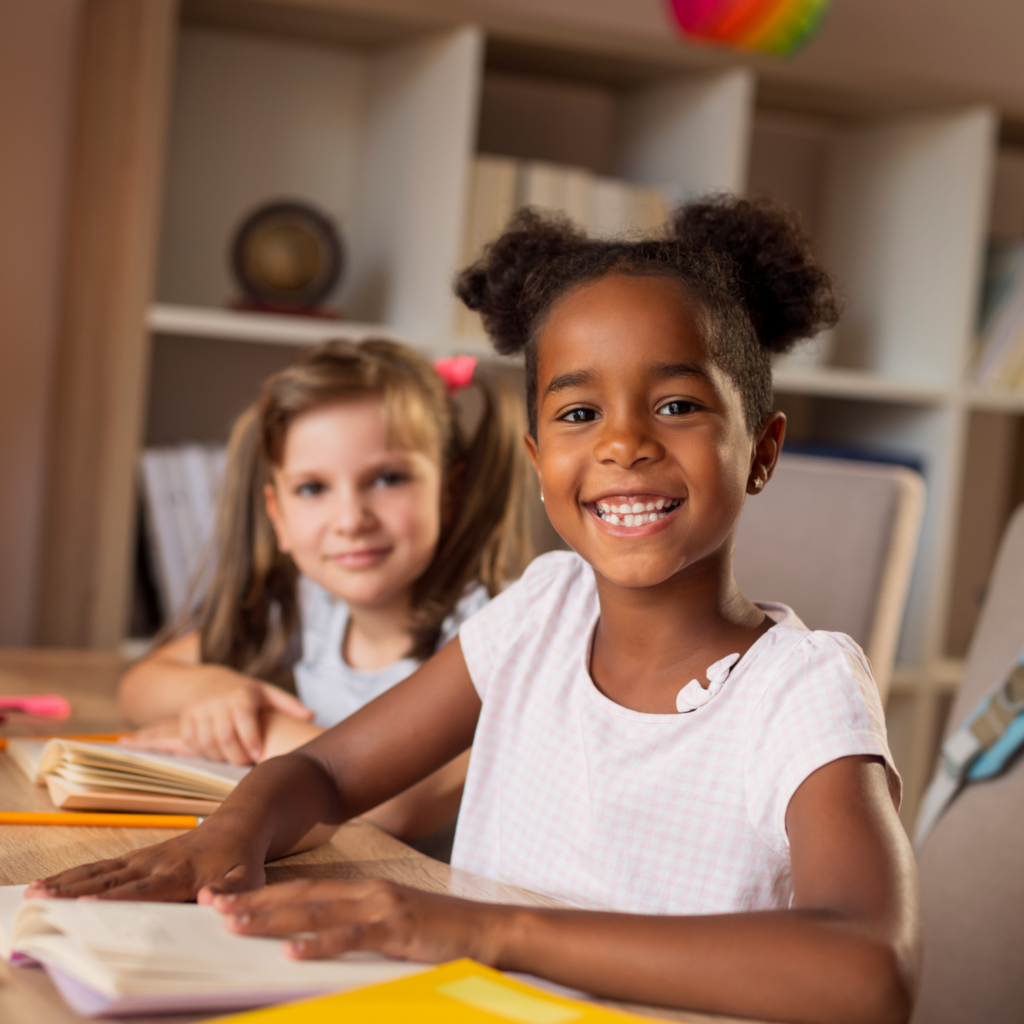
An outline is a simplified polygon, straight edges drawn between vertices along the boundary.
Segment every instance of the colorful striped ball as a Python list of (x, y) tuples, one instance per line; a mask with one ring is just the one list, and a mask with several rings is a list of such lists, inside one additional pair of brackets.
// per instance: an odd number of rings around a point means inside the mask
[(793, 54), (807, 43), (818, 30), (830, 0), (669, 0), (669, 6), (678, 25), (687, 36), (733, 47), (785, 56)]

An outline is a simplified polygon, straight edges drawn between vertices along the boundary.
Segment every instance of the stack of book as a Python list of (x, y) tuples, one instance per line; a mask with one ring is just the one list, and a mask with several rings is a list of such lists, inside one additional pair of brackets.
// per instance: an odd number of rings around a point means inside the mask
[(168, 620), (182, 609), (190, 594), (190, 589), (202, 567), (205, 550), (212, 534), (215, 519), (217, 494), (224, 469), (225, 451), (223, 447), (196, 445), (184, 445), (175, 447), (147, 449), (142, 455), (141, 468), (144, 518), (162, 612)]
[[(474, 161), (462, 262), (467, 265), (479, 257), (486, 245), (499, 235), (517, 209), (528, 206), (566, 216), (591, 236), (610, 238), (648, 235), (663, 229), (672, 206), (669, 190), (596, 175), (585, 169), (537, 161), (524, 161), (507, 157), (480, 155)], [(459, 334), (483, 334), (478, 315), (465, 309), (460, 315)]]
[(1024, 390), (1024, 240), (997, 240), (989, 244), (978, 325), (978, 338), (975, 365), (975, 379), (978, 384), (994, 390), (1011, 391)]

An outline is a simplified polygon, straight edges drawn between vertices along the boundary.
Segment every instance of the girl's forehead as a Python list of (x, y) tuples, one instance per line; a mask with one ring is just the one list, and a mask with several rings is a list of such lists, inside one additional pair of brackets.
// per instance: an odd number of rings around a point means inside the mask
[(698, 305), (682, 282), (669, 276), (616, 273), (580, 286), (563, 296), (551, 310), (537, 338), (538, 367), (541, 377), (562, 373), (566, 364), (606, 365), (616, 370), (637, 369), (646, 364), (687, 362), (701, 364), (709, 363), (710, 355)]
[(437, 445), (433, 445), (400, 414), (396, 417), (380, 395), (369, 394), (355, 396), (313, 408), (296, 416), (289, 425), (284, 441), (282, 469), (290, 470), (294, 467), (328, 463), (343, 464), (355, 468), (388, 459), (404, 459), (424, 457), (437, 462)]

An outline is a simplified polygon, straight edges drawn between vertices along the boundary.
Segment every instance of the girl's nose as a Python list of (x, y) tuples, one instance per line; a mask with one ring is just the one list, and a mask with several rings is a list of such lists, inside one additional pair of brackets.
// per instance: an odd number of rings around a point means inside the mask
[(595, 457), (601, 462), (612, 462), (624, 468), (630, 468), (639, 462), (657, 460), (662, 455), (662, 447), (653, 435), (644, 417), (628, 414), (624, 415), (606, 415), (595, 448)]
[(335, 531), (344, 534), (356, 534), (364, 531), (372, 527), (375, 521), (371, 508), (363, 495), (357, 492), (340, 493), (333, 509), (332, 526)]

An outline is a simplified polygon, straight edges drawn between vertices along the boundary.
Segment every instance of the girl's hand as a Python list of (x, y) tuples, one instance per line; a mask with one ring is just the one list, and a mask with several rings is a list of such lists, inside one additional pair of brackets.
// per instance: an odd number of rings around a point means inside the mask
[(392, 957), (423, 962), (440, 962), (467, 956), (486, 964), (496, 965), (500, 954), (502, 930), (512, 918), (515, 909), (493, 906), (432, 894), (383, 880), (353, 882), (329, 880), (301, 880), (267, 887), (255, 893), (220, 894), (206, 888), (199, 893), (199, 902), (209, 904), (224, 915), (226, 927), (235, 934), (284, 937), (314, 933), (288, 941), (286, 952), (297, 960), (331, 957), (350, 950), (372, 950)]
[(211, 759), (241, 765), (256, 763), (263, 754), (263, 740), (260, 716), (266, 710), (277, 710), (301, 721), (310, 721), (314, 715), (297, 698), (268, 683), (236, 676), (233, 672), (231, 677), (225, 680), (220, 691), (185, 708), (179, 718), (179, 739), (189, 751)]
[(194, 756), (195, 752), (181, 737), (179, 719), (164, 720), (137, 730), (133, 733), (121, 736), (119, 744), (131, 749), (148, 750), (185, 756)]
[(39, 898), (75, 898), (84, 896), (104, 899), (158, 901), (190, 901), (205, 887), (213, 887), (222, 892), (239, 891), (261, 887), (266, 880), (262, 859), (252, 851), (252, 844), (238, 837), (238, 832), (220, 826), (211, 819), (199, 828), (156, 845), (135, 850), (121, 857), (83, 865), (31, 883), (25, 896)]

